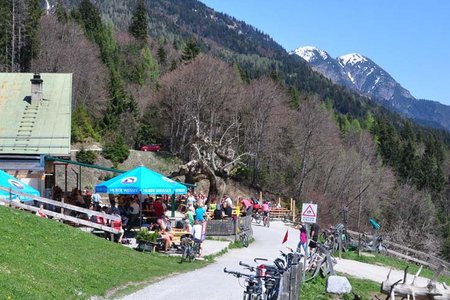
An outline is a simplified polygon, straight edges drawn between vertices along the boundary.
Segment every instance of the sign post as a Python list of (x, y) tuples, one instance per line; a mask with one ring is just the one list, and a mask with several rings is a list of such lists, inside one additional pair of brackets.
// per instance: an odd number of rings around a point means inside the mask
[(317, 217), (317, 212), (318, 206), (317, 204), (307, 203), (303, 203), (302, 206), (301, 221), (307, 223), (316, 223)]

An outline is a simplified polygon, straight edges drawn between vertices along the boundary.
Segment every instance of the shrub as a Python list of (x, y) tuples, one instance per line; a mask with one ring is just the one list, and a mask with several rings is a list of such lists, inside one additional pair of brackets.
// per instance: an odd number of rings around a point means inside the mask
[(89, 164), (94, 164), (97, 159), (97, 156), (95, 152), (90, 150), (86, 150), (83, 148), (76, 154), (76, 158), (78, 162)]

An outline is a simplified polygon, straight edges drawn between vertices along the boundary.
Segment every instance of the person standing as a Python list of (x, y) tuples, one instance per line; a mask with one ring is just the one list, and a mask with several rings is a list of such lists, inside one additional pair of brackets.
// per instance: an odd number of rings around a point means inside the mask
[(310, 251), (312, 251), (317, 247), (317, 243), (319, 234), (319, 226), (317, 223), (313, 223), (312, 225), (311, 223), (310, 240), (309, 245)]
[(297, 248), (297, 252), (301, 252), (301, 249), (303, 249), (304, 254), (307, 258), (309, 255), (307, 243), (307, 232), (306, 225), (302, 222), (295, 228), (300, 230), (300, 239)]

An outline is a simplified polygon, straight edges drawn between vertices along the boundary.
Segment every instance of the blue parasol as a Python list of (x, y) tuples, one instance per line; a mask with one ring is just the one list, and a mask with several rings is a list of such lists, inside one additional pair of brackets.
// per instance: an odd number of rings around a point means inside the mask
[[(40, 192), (32, 187), (24, 183), (12, 176), (5, 172), (0, 169), (0, 186), (11, 190), (33, 195), (40, 196)], [(2, 190), (0, 190), (0, 197), (6, 199), (11, 199), (15, 200), (26, 201), (33, 201), (33, 199), (13, 194), (10, 195), (10, 193)]]
[(138, 167), (120, 175), (100, 184), (96, 185), (95, 191), (99, 193), (118, 194), (183, 194), (187, 194), (187, 187), (179, 183), (143, 166)]

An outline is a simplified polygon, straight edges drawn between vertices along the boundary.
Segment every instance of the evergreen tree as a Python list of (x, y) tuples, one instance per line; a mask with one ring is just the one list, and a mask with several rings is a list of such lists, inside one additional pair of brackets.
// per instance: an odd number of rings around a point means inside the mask
[(165, 65), (167, 62), (167, 53), (163, 45), (162, 45), (158, 48), (157, 57), (158, 55), (158, 60), (161, 65)]
[(183, 61), (187, 62), (196, 58), (199, 54), (200, 53), (200, 49), (197, 43), (194, 39), (191, 39), (184, 47), (182, 51), (182, 55), (181, 57)]
[(94, 40), (101, 34), (103, 27), (100, 12), (96, 6), (92, 4), (90, 0), (81, 0), (78, 10), (79, 12), (79, 16), (81, 20), (87, 34), (90, 38)]
[(11, 41), (12, 19), (12, 9), (10, 0), (2, 0), (0, 3), (0, 71), (10, 71), (11, 55)]
[(403, 182), (409, 182), (416, 179), (419, 173), (419, 166), (418, 157), (416, 154), (416, 150), (411, 139), (403, 147), (402, 151), (398, 165), (398, 171), (399, 175)]
[(43, 14), (43, 11), (40, 4), (40, 0), (27, 0), (26, 14), (24, 24), (24, 44), (21, 50), (21, 59), (20, 63), (21, 67), (21, 70), (26, 72), (30, 70), (31, 64), (31, 60), (36, 57), (39, 50), (40, 42), (39, 34), (40, 28), (40, 20)]
[(290, 86), (289, 88), (290, 100), (289, 105), (290, 103), (291, 108), (293, 108), (295, 109), (299, 107), (300, 103), (300, 97), (298, 89), (294, 86)]
[(129, 29), (129, 32), (137, 39), (141, 41), (145, 41), (147, 39), (148, 33), (148, 13), (146, 5), (144, 0), (139, 0), (137, 5), (134, 11)]
[(56, 4), (56, 6), (55, 13), (58, 19), (58, 21), (64, 24), (68, 22), (69, 16), (65, 7), (64, 8), (64, 3), (63, 5), (62, 0), (58, 0)]

